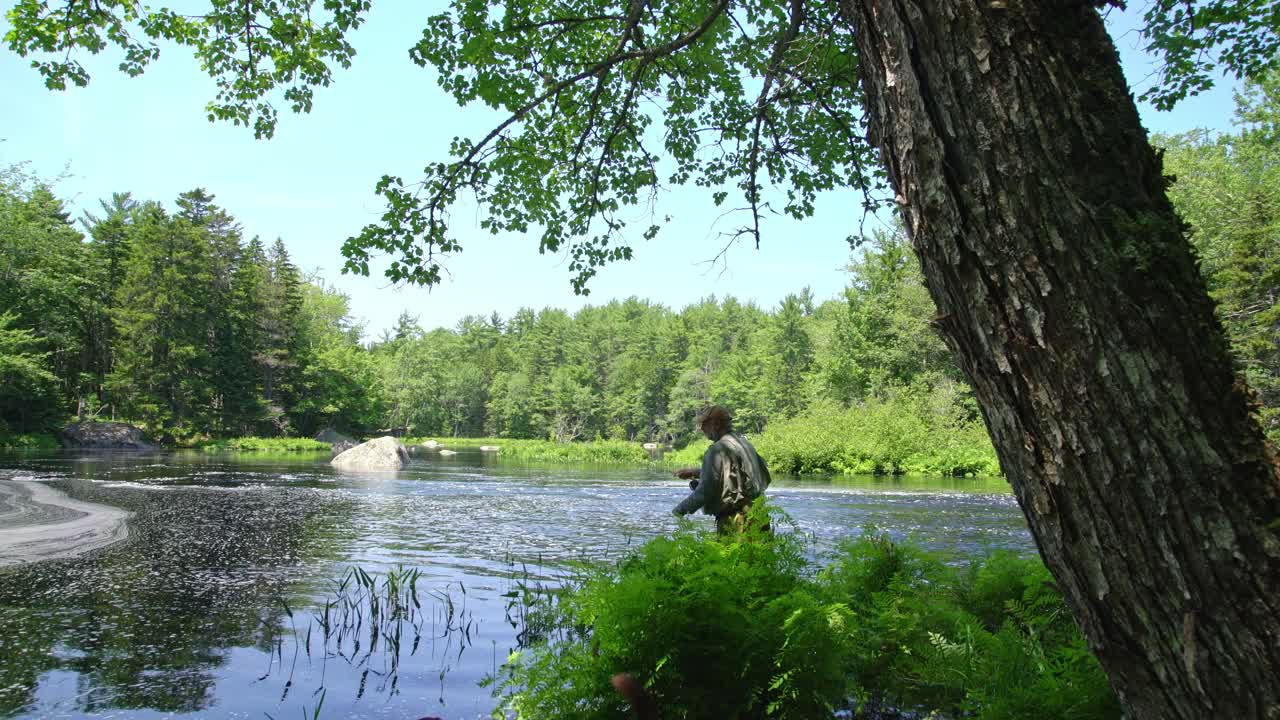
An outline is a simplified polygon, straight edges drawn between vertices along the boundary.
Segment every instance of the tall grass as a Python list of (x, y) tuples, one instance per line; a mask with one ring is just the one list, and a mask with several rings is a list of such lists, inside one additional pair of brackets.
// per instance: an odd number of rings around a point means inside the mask
[[(473, 644), (478, 627), (467, 605), (467, 588), (460, 582), (451, 582), (440, 588), (425, 590), (419, 586), (424, 574), (419, 569), (398, 567), (379, 575), (354, 565), (341, 579), (333, 581), (331, 592), (320, 605), (309, 612), (296, 613), (284, 599), (280, 601), (288, 625), (266, 639), (273, 659), (261, 681), (275, 672), (285, 675), (282, 703), (292, 688), (298, 662), (321, 664), (320, 684), (310, 695), (318, 700), (314, 711), (318, 714), (326, 689), (325, 681), (329, 662), (341, 663), (348, 672), (359, 673), (357, 699), (369, 689), (391, 696), (398, 692), (401, 663), (422, 653), (454, 660)], [(443, 663), (439, 672), (442, 680), (448, 665)], [(286, 660), (286, 640), (291, 647)]]
[(276, 438), (243, 437), (239, 438), (206, 441), (197, 446), (204, 452), (251, 452), (274, 453), (326, 453), (331, 451), (331, 444), (307, 438)]

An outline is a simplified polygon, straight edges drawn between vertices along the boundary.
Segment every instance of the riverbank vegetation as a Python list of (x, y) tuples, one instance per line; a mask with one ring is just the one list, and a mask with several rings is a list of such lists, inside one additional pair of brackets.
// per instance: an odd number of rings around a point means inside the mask
[[(714, 296), (677, 310), (636, 297), (570, 313), (554, 308), (517, 310), (512, 316), (466, 317), (453, 328), (426, 330), (409, 313), (373, 342), (366, 342), (344, 296), (295, 268), (281, 240), (267, 244), (248, 233), (202, 189), (180, 194), (173, 209), (123, 193), (102, 202), (100, 210), (73, 219), (51, 188), (16, 167), (0, 173), (0, 430), (11, 446), (79, 415), (135, 421), (159, 440), (195, 444), (226, 437), (300, 438), (330, 427), (358, 436), (397, 426), (422, 437), (497, 437), (509, 456), (564, 461), (645, 461), (640, 448), (595, 443), (579, 449), (512, 443), (516, 440), (698, 443), (693, 414), (708, 403), (726, 404), (778, 471), (984, 474), (996, 470), (995, 456), (969, 389), (929, 323), (936, 313), (908, 245), (899, 234), (877, 233), (853, 256), (847, 289), (837, 298), (816, 298), (803, 288), (772, 309)], [(1277, 80), (1249, 85), (1239, 102), (1240, 131), (1216, 136), (1203, 131), (1155, 139), (1167, 148), (1166, 165), (1177, 177), (1171, 196), (1191, 224), (1204, 271), (1249, 382), (1259, 393), (1269, 433), (1280, 438), (1280, 257), (1273, 242), (1280, 210), (1280, 139), (1275, 132)], [(259, 440), (233, 443), (245, 450)]]
[(465, 438), (438, 437), (434, 438), (406, 438), (406, 444), (419, 444), (431, 440), (437, 441), (445, 448), (466, 448), (497, 447), (496, 455), (508, 460), (543, 463), (620, 465), (646, 465), (655, 461), (655, 456), (650, 454), (638, 443), (619, 440), (593, 440), (569, 443), (546, 440), (499, 438)]
[(251, 452), (274, 453), (330, 453), (332, 448), (331, 443), (323, 442), (308, 438), (275, 438), (242, 437), (229, 439), (203, 441), (194, 446), (205, 452)]
[(0, 434), (0, 449), (9, 450), (45, 450), (58, 448), (59, 444), (55, 436), (49, 433), (27, 433), (25, 434)]
[(778, 532), (722, 538), (686, 529), (650, 541), (615, 566), (594, 571), (566, 593), (550, 597), (535, 608), (536, 642), (514, 653), (492, 681), (503, 711), (521, 718), (623, 717), (627, 711), (609, 683), (616, 673), (632, 673), (669, 717), (820, 718), (852, 705), (857, 717), (943, 717), (1099, 720), (1120, 718), (1118, 703), (1046, 569), (1037, 558), (998, 553), (964, 567), (949, 566), (938, 556), (873, 533), (846, 544), (819, 570), (801, 534), (792, 532), (785, 515), (762, 504), (754, 510), (757, 528), (767, 518)]

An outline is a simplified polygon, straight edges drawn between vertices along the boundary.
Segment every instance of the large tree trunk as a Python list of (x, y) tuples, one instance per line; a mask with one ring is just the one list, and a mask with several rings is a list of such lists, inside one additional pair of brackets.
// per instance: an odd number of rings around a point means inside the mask
[(1280, 718), (1280, 469), (1254, 415), (1251, 394), (1238, 378), (1179, 219), (1167, 200), (1159, 158), (1150, 147), (1121, 73), (1117, 55), (1096, 11), (1085, 3), (1024, 0), (841, 0), (857, 31), (871, 125), (940, 315), (935, 321), (975, 388), (1000, 458), (1040, 549), (1132, 719)]

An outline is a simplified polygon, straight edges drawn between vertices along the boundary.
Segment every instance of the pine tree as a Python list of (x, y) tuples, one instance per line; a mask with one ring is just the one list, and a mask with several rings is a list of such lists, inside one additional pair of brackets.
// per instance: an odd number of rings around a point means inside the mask
[(170, 218), (158, 203), (148, 202), (139, 211), (114, 314), (118, 336), (117, 362), (109, 383), (121, 399), (125, 412), (153, 427), (188, 431), (194, 422), (202, 425), (213, 394), (206, 371), (208, 339), (206, 311), (210, 281), (208, 247), (204, 234), (186, 218)]
[(263, 370), (260, 362), (265, 344), (262, 322), (268, 311), (267, 300), (269, 273), (264, 247), (256, 235), (243, 249), (232, 278), (227, 311), (227, 332), (220, 348), (219, 362), (222, 367), (223, 388), (222, 425), (224, 432), (232, 434), (257, 434), (267, 414), (267, 406), (263, 391)]
[(297, 403), (297, 391), (305, 366), (309, 348), (303, 345), (300, 329), (302, 300), (300, 274), (291, 261), (282, 240), (277, 238), (267, 255), (268, 281), (265, 294), (266, 304), (261, 323), (262, 343), (258, 356), (258, 361), (263, 373), (263, 399), (272, 407), (270, 411), (279, 430), (285, 430), (289, 414)]
[(806, 327), (805, 316), (813, 311), (805, 312), (806, 301), (811, 309), (811, 298), (804, 300), (795, 295), (788, 294), (771, 320), (769, 331), (769, 342), (767, 350), (768, 388), (771, 395), (770, 419), (793, 416), (803, 408), (805, 379), (813, 362), (813, 344)]
[(93, 376), (93, 391), (100, 406), (109, 403), (105, 391), (106, 378), (111, 373), (114, 363), (115, 330), (112, 318), (119, 288), (123, 281), (133, 223), (140, 204), (129, 193), (114, 193), (109, 201), (100, 201), (101, 217), (85, 211), (82, 221), (90, 235), (89, 251), (93, 270), (93, 295), (98, 306), (90, 324), (87, 352), (90, 356)]

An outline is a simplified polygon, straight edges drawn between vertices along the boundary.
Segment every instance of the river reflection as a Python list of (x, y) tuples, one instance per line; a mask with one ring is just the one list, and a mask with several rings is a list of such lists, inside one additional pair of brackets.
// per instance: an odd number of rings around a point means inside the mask
[[(525, 467), (464, 451), (450, 458), (421, 455), (402, 473), (337, 474), (322, 457), (82, 454), (0, 456), (0, 475), (46, 482), (78, 498), (134, 510), (129, 541), (80, 559), (0, 570), (0, 717), (156, 718), (182, 714), (221, 718), (308, 717), (321, 702), (320, 718), (486, 718), (494, 701), (476, 684), (506, 658), (522, 628), (508, 617), (515, 580), (550, 583), (577, 560), (616, 557), (632, 545), (675, 527), (670, 511), (685, 485), (656, 470)], [(1022, 517), (1003, 481), (850, 478), (796, 480), (780, 478), (770, 492), (821, 552), (870, 525), (962, 558), (992, 548), (1031, 549)], [(420, 605), (411, 618), (372, 637), (364, 617), (339, 639), (336, 618), (339, 597), (355, 604), (352, 585), (336, 586), (354, 564), (380, 578), (400, 567), (420, 570), (415, 580)]]

